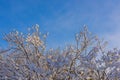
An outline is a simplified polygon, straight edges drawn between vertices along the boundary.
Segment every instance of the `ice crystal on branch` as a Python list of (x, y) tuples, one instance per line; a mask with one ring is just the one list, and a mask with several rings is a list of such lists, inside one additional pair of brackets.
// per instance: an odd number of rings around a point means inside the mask
[(9, 43), (10, 43), (10, 45), (7, 50), (4, 50), (0, 49), (0, 80), (120, 80), (120, 51), (117, 49), (109, 50), (108, 52), (105, 48), (107, 43), (101, 40), (97, 37), (91, 34), (88, 30), (86, 26), (83, 29), (83, 30), (76, 34), (75, 39), (76, 44), (70, 45), (65, 47), (63, 50), (57, 49), (52, 48), (48, 50), (45, 50), (46, 46), (46, 38), (48, 34), (41, 34), (41, 32), (39, 32), (39, 25), (35, 25), (33, 28), (29, 28), (29, 33), (26, 35), (17, 31), (10, 32), (9, 34), (6, 34), (4, 39)]

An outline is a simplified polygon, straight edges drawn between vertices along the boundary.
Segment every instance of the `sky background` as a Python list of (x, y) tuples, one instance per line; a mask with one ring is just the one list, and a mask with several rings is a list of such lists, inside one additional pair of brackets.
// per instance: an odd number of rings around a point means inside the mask
[(27, 28), (31, 27), (36, 24), (39, 24), (40, 26), (40, 31), (44, 33), (49, 31), (49, 35), (47, 39), (48, 47), (52, 47), (63, 46), (66, 44), (64, 43), (74, 43), (74, 39), (75, 33), (79, 32), (83, 27), (84, 24), (88, 26), (89, 31), (90, 31), (94, 34), (98, 35), (101, 38), (103, 38), (108, 41), (109, 45), (112, 47), (116, 47), (120, 48), (120, 0), (0, 0), (0, 46), (4, 47), (7, 45), (6, 44), (2, 39), (3, 36), (2, 35), (3, 33), (7, 33), (15, 29), (21, 32), (26, 32), (27, 30)]

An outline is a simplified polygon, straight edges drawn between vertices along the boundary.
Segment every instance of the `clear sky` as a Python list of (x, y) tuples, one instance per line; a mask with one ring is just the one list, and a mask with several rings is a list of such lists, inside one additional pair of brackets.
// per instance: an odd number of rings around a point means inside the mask
[(39, 24), (40, 26), (40, 30), (43, 32), (49, 32), (50, 34), (47, 39), (49, 48), (50, 47), (54, 47), (63, 45), (66, 43), (73, 43), (74, 41), (74, 37), (75, 33), (80, 31), (82, 28), (84, 24), (86, 24), (91, 32), (109, 41), (109, 44), (113, 47), (120, 47), (120, 0), (0, 0), (0, 46), (5, 46), (5, 44), (3, 40), (1, 39), (3, 33), (7, 33), (14, 29), (24, 32), (28, 29), (27, 28), (32, 26), (36, 24)]

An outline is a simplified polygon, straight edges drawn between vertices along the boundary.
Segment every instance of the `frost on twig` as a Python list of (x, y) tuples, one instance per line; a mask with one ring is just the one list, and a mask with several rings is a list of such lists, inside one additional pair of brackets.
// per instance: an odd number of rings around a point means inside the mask
[[(68, 46), (66, 46), (64, 50), (50, 48), (52, 49), (46, 51), (46, 44), (45, 40), (48, 34), (41, 34), (41, 32), (39, 32), (39, 25), (35, 25), (32, 29), (29, 29), (29, 33), (27, 34), (26, 35), (17, 31), (10, 32), (9, 34), (6, 34), (4, 39), (8, 42), (10, 46), (9, 46), (7, 50), (0, 50), (0, 79), (3, 80), (120, 80), (120, 51), (116, 49), (108, 51), (106, 51), (105, 46), (106, 46), (106, 42), (100, 40), (89, 32), (86, 26), (83, 29), (83, 30), (76, 34), (75, 38), (76, 44)], [(3, 56), (7, 54), (7, 56)]]

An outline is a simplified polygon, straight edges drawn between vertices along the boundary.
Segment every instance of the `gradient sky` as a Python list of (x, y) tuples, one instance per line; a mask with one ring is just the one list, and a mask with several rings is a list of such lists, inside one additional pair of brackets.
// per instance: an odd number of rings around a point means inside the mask
[(75, 33), (79, 32), (82, 28), (85, 23), (87, 25), (89, 30), (94, 34), (95, 34), (108, 41), (111, 47), (120, 47), (120, 0), (0, 0), (0, 46), (6, 46), (5, 42), (2, 39), (2, 35), (3, 33), (7, 33), (15, 29), (21, 32), (26, 32), (26, 31), (28, 27), (32, 27), (33, 25), (38, 24), (40, 25), (40, 30), (45, 33), (45, 32), (49, 32), (50, 33), (47, 40), (48, 42), (48, 46), (51, 47), (55, 47), (64, 45), (66, 43), (73, 43), (74, 41), (74, 37)]

